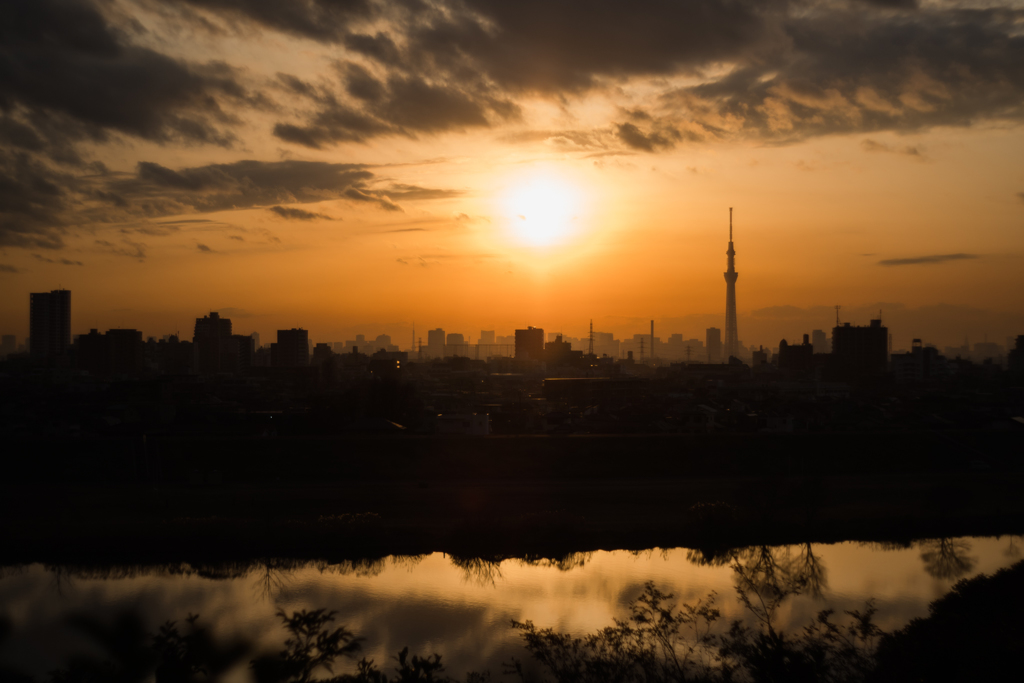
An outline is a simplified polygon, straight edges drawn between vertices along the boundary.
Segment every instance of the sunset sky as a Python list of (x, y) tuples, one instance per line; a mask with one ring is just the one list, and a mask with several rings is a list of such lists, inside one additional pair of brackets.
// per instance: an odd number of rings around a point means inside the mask
[(724, 327), (728, 207), (734, 207), (740, 339), (767, 345), (833, 324), (838, 303), (844, 319), (862, 325), (880, 308), (899, 348), (916, 336), (943, 346), (1024, 333), (1024, 2), (919, 0), (622, 2), (297, 0), (4, 0), (0, 5), (0, 333), (28, 335), (28, 292), (72, 289), (73, 332), (122, 327), (191, 338), (194, 319), (213, 309), (233, 319), (236, 333), (259, 332), (268, 343), (278, 328), (305, 327), (315, 342), (389, 333), (403, 348), (435, 326), (476, 339), (482, 328), (505, 334), (528, 324), (583, 337), (591, 317), (597, 329), (631, 337), (656, 320), (656, 334), (703, 337), (706, 326)]

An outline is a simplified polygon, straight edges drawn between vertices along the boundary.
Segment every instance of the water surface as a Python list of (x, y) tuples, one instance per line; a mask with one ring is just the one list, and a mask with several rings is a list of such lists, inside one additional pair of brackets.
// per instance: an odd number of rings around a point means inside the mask
[[(817, 544), (750, 548), (714, 558), (684, 548), (580, 553), (553, 560), (455, 558), (442, 554), (334, 564), (275, 561), (209, 568), (186, 565), (92, 569), (35, 565), (3, 568), (0, 580), (0, 612), (12, 621), (14, 633), (0, 648), (0, 660), (40, 675), (60, 665), (71, 652), (90, 651), (91, 643), (66, 623), (70, 615), (84, 613), (107, 620), (124, 611), (138, 612), (153, 631), (166, 620), (196, 614), (220, 636), (241, 636), (268, 650), (279, 650), (285, 637), (276, 611), (324, 608), (338, 611), (338, 621), (366, 638), (364, 653), (381, 664), (407, 645), (414, 653), (442, 653), (450, 674), (460, 677), (465, 670), (502, 671), (502, 661), (526, 656), (510, 621), (530, 619), (539, 626), (580, 634), (598, 629), (627, 614), (627, 606), (650, 580), (682, 601), (695, 602), (715, 592), (717, 604), (728, 619), (751, 619), (736, 597), (738, 571), (772, 580), (800, 591), (783, 602), (775, 616), (777, 628), (802, 628), (820, 609), (863, 609), (866, 600), (874, 600), (879, 625), (886, 630), (899, 628), (915, 617), (926, 616), (928, 603), (948, 592), (957, 580), (995, 571), (1018, 560), (1021, 542), (1018, 537), (937, 539), (900, 546), (861, 543)], [(235, 678), (246, 681), (249, 673), (241, 666)]]

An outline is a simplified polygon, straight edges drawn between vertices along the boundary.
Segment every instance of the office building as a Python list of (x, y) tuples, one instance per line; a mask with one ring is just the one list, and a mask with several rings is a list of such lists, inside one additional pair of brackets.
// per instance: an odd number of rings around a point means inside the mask
[(515, 358), (518, 360), (530, 359), (531, 360), (542, 360), (544, 356), (544, 333), (543, 329), (530, 326), (525, 329), (517, 329), (515, 332)]
[(428, 336), (427, 345), (424, 351), (424, 356), (428, 358), (443, 358), (445, 355), (445, 332), (441, 327), (433, 330), (428, 330)]
[(232, 324), (230, 319), (220, 317), (218, 312), (210, 312), (209, 315), (196, 319), (193, 340), (194, 366), (197, 373), (204, 375), (234, 371), (237, 360), (237, 342), (232, 341)]
[(706, 337), (705, 344), (707, 352), (707, 362), (710, 364), (719, 364), (723, 360), (722, 356), (723, 348), (721, 332), (719, 328), (712, 327), (706, 330)]
[(29, 349), (32, 356), (39, 358), (52, 358), (65, 355), (71, 343), (71, 292), (62, 289), (49, 292), (30, 294), (30, 326)]
[(309, 367), (309, 345), (308, 332), (303, 329), (293, 328), (289, 330), (277, 330), (277, 342), (271, 344), (271, 367)]
[(794, 372), (806, 372), (812, 368), (814, 349), (808, 334), (803, 334), (803, 343), (790, 345), (785, 339), (781, 340), (778, 348), (777, 365), (779, 369)]
[(823, 330), (812, 330), (811, 341), (813, 348), (813, 352), (816, 354), (825, 354), (830, 353), (831, 349), (826, 334)]
[(840, 378), (850, 380), (861, 380), (881, 376), (886, 373), (888, 364), (888, 329), (883, 326), (881, 319), (871, 320), (869, 326), (852, 326), (849, 322), (833, 328), (831, 356), (834, 370)]

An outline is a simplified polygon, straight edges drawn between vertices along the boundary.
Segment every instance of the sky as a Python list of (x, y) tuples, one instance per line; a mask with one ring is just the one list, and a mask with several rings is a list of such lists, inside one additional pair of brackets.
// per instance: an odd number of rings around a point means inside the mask
[(215, 310), (269, 343), (279, 328), (304, 327), (317, 342), (388, 333), (404, 348), (436, 326), (476, 339), (481, 329), (507, 334), (528, 324), (584, 337), (589, 324), (622, 337), (646, 331), (703, 338), (706, 326), (723, 327), (729, 208), (733, 206), (740, 339), (768, 345), (834, 324), (838, 304), (842, 321), (865, 324), (880, 311), (899, 348), (916, 336), (941, 346), (1024, 333), (1024, 2), (924, 0), (708, 0), (643, 2), (294, 0), (7, 0), (0, 4), (0, 333), (28, 335), (28, 292), (71, 289), (73, 333), (121, 327), (190, 338), (195, 318)]

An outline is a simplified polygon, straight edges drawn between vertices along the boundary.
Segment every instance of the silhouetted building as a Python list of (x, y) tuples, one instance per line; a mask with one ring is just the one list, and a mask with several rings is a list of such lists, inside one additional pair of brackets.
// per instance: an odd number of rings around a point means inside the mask
[(571, 343), (563, 340), (561, 335), (556, 335), (556, 339), (545, 344), (544, 357), (549, 367), (569, 366), (574, 367), (582, 366), (583, 362), (583, 354), (582, 350), (573, 351), (571, 347)]
[[(752, 367), (756, 367), (768, 364), (769, 360), (768, 355), (768, 351), (762, 347), (758, 347), (760, 348), (752, 353)], [(785, 340), (783, 340), (782, 344), (785, 344)]]
[(881, 319), (871, 320), (869, 326), (852, 326), (849, 322), (833, 328), (831, 353), (834, 371), (841, 379), (856, 380), (883, 376), (887, 370), (888, 352), (888, 329), (883, 326)]
[(0, 358), (4, 358), (17, 352), (17, 348), (16, 335), (3, 335), (0, 344)]
[(261, 348), (260, 340), (260, 336), (258, 332), (252, 332), (250, 336), (252, 337), (253, 341), (253, 346), (254, 350)]
[(277, 330), (277, 342), (271, 344), (271, 366), (276, 367), (309, 367), (309, 347), (308, 332), (303, 329), (293, 328), (289, 330)]
[(428, 342), (425, 351), (426, 358), (443, 358), (445, 355), (445, 332), (441, 327), (433, 330), (428, 330)]
[(779, 369), (794, 372), (806, 372), (812, 369), (814, 347), (809, 340), (809, 335), (805, 334), (803, 338), (803, 343), (798, 345), (791, 345), (784, 339), (780, 341), (777, 364)]
[(740, 357), (736, 305), (736, 289), (735, 284), (739, 274), (735, 270), (735, 252), (733, 242), (732, 209), (730, 206), (729, 244), (727, 252), (727, 270), (724, 274), (727, 285), (726, 317), (724, 350), (726, 357)]
[(1014, 348), (1008, 353), (1008, 366), (1010, 371), (1014, 373), (1024, 373), (1024, 335), (1016, 336)]
[(331, 345), (326, 343), (317, 343), (314, 347), (312, 357), (312, 361), (313, 365), (320, 366), (329, 360), (333, 355), (333, 351)]
[(232, 335), (230, 348), (226, 350), (226, 355), (222, 359), (222, 371), (242, 371), (254, 366), (258, 338), (258, 334), (254, 333), (250, 335)]
[(52, 358), (64, 355), (71, 344), (71, 328), (70, 324), (71, 308), (71, 291), (62, 289), (44, 293), (30, 293), (30, 327), (29, 348), (32, 356), (40, 358)]
[(544, 333), (543, 329), (530, 326), (526, 329), (517, 329), (515, 332), (515, 358), (518, 360), (528, 359), (535, 360), (542, 360), (544, 356)]
[(939, 354), (937, 348), (923, 345), (921, 339), (914, 339), (912, 343), (912, 350), (908, 353), (892, 354), (890, 358), (891, 370), (897, 382), (915, 382), (939, 379), (948, 375), (947, 359)]
[(196, 372), (203, 375), (234, 371), (237, 365), (237, 342), (232, 341), (232, 324), (230, 319), (220, 317), (217, 312), (210, 312), (209, 315), (196, 319), (193, 338), (194, 366)]
[(823, 330), (813, 330), (811, 336), (811, 341), (815, 354), (825, 354), (831, 351), (826, 334)]
[(96, 329), (91, 329), (89, 334), (77, 336), (75, 357), (77, 367), (95, 376), (136, 376), (144, 370), (144, 344), (141, 331), (130, 329), (112, 329), (101, 335)]
[(450, 333), (446, 335), (444, 357), (452, 356), (469, 357), (469, 346), (463, 334), (455, 333)]
[(713, 327), (706, 330), (706, 339), (705, 343), (707, 351), (707, 363), (712, 364), (717, 364), (722, 362), (722, 354), (723, 348), (721, 334), (721, 330)]
[(496, 343), (495, 338), (495, 333), (494, 329), (489, 331), (481, 331), (480, 336), (478, 342), (479, 345), (493, 345)]
[(193, 344), (187, 341), (180, 341), (176, 335), (169, 335), (157, 343), (157, 356), (156, 360), (157, 366), (162, 374), (173, 375), (181, 375), (188, 374), (193, 368), (194, 357)]

